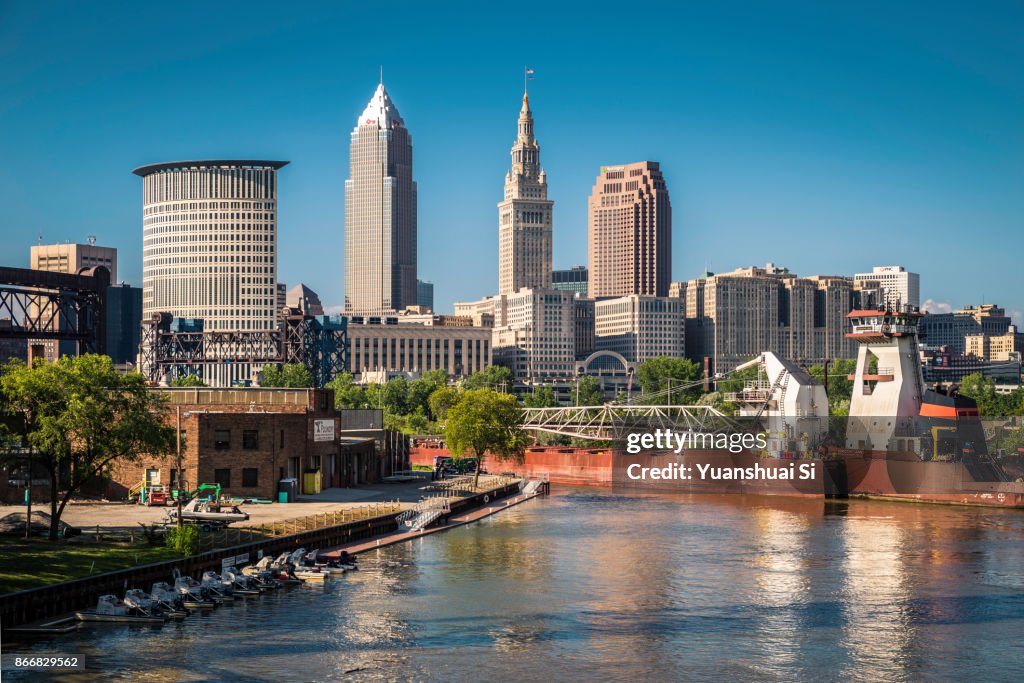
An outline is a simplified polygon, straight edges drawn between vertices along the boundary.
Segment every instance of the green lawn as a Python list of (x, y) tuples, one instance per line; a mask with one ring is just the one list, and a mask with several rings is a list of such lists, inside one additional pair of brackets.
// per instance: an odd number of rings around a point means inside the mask
[(4, 538), (0, 540), (0, 594), (12, 592), (143, 564), (172, 559), (176, 556), (173, 550), (160, 546), (116, 544), (99, 542), (63, 541), (51, 542), (42, 538), (29, 540)]

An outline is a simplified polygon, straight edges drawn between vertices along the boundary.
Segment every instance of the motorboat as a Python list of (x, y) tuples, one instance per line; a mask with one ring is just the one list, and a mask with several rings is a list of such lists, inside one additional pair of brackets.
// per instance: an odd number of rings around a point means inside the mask
[(188, 614), (183, 610), (169, 610), (164, 607), (148, 593), (141, 589), (131, 589), (126, 592), (123, 602), (129, 607), (137, 611), (138, 613), (153, 616), (162, 616), (166, 618), (184, 618)]
[(214, 571), (206, 571), (202, 576), (200, 584), (202, 590), (210, 593), (215, 599), (219, 597), (222, 602), (233, 602), (235, 598), (231, 589), (223, 580), (220, 575)]
[(347, 571), (347, 567), (338, 563), (337, 561), (320, 556), (318, 550), (314, 550), (307, 554), (304, 560), (304, 568), (314, 569), (331, 574), (343, 574)]
[(170, 618), (179, 618), (187, 615), (188, 613), (184, 605), (183, 596), (178, 593), (167, 582), (157, 582), (152, 585), (150, 592), (150, 596), (164, 611)]
[(220, 602), (214, 597), (207, 593), (202, 587), (200, 583), (188, 576), (183, 576), (179, 575), (175, 579), (174, 589), (178, 594), (182, 596), (183, 606), (190, 609), (207, 609), (215, 607)]
[(249, 577), (242, 574), (233, 566), (222, 569), (221, 579), (225, 585), (237, 595), (248, 596), (254, 596), (259, 595), (262, 591), (254, 577)]
[[(241, 510), (236, 506), (222, 506), (210, 500), (198, 498), (194, 498), (182, 507), (181, 516), (183, 521), (199, 524), (205, 528), (228, 525), (232, 523), (249, 520), (249, 515)], [(177, 509), (172, 508), (168, 513), (168, 523), (177, 523)]]
[(127, 623), (156, 624), (163, 624), (166, 619), (164, 615), (156, 615), (145, 613), (121, 600), (114, 595), (101, 595), (98, 600), (96, 608), (75, 611), (76, 619), (83, 622), (104, 622)]

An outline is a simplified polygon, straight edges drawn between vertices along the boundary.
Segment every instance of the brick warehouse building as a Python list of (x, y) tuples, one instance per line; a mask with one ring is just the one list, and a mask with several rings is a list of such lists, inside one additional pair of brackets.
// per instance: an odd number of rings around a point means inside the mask
[[(199, 484), (220, 484), (224, 493), (230, 496), (277, 499), (278, 482), (284, 478), (299, 478), (302, 493), (313, 493), (303, 474), (319, 472), (321, 488), (335, 487), (378, 482), (392, 470), (404, 468), (406, 460), (400, 445), (380, 428), (365, 430), (359, 438), (341, 437), (343, 411), (335, 409), (332, 389), (202, 388), (156, 388), (168, 397), (172, 425), (180, 417), (183, 440), (182, 467), (185, 486), (192, 490)], [(111, 497), (122, 497), (145, 478), (152, 484), (176, 485), (176, 459), (173, 454), (165, 459), (146, 458), (134, 463), (119, 463), (112, 473)]]

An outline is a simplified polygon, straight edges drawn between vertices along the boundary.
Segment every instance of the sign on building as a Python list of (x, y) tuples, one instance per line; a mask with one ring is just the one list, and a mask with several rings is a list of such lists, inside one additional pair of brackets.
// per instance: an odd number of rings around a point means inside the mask
[(324, 420), (314, 420), (314, 442), (329, 442), (334, 440), (335, 436), (335, 428), (333, 419), (328, 419)]

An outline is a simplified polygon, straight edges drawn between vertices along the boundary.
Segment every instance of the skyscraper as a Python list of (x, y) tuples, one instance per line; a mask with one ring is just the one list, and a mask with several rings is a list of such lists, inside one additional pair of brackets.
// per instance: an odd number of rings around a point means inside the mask
[(387, 91), (380, 83), (351, 133), (349, 178), (345, 183), (345, 308), (347, 312), (366, 313), (384, 313), (403, 310), (417, 302), (417, 188), (412, 176), (413, 158), (412, 139)]
[[(150, 164), (132, 171), (143, 179), (143, 320), (151, 319), (154, 313), (166, 312), (181, 318), (203, 318), (206, 331), (264, 331), (276, 328), (277, 310), (277, 171), (289, 162), (246, 160), (206, 160)], [(258, 368), (240, 363), (207, 366), (206, 383), (224, 386), (235, 380), (249, 380)]]
[[(70, 244), (32, 245), (30, 249), (30, 269), (73, 274), (78, 273), (81, 269), (102, 266), (109, 270), (111, 283), (116, 282), (117, 272), (117, 252), (116, 248), (95, 245), (91, 237), (89, 244)], [(42, 351), (42, 357), (51, 362), (64, 355), (75, 355), (77, 351), (77, 342), (47, 340), (30, 340), (28, 348)], [(51, 307), (50, 310), (40, 311), (41, 320), (59, 319), (55, 327), (62, 328), (68, 323), (61, 313)]]
[(547, 199), (547, 187), (546, 174), (540, 164), (540, 148), (534, 136), (534, 124), (527, 94), (524, 92), (518, 123), (518, 136), (511, 150), (512, 164), (506, 175), (503, 200), (498, 204), (499, 218), (499, 294), (511, 294), (523, 288), (550, 288), (552, 280), (552, 221), (553, 201)]
[(645, 161), (625, 165), (602, 167), (588, 202), (589, 250), (589, 297), (616, 297), (634, 294), (649, 296), (667, 296), (671, 277), (671, 205), (665, 182), (657, 162)]
[(883, 304), (894, 309), (901, 309), (907, 306), (915, 309), (920, 306), (920, 278), (919, 274), (907, 271), (903, 266), (874, 266), (871, 273), (859, 273), (854, 275), (855, 286), (861, 289), (877, 289), (881, 291), (882, 301), (875, 302), (876, 306)]

